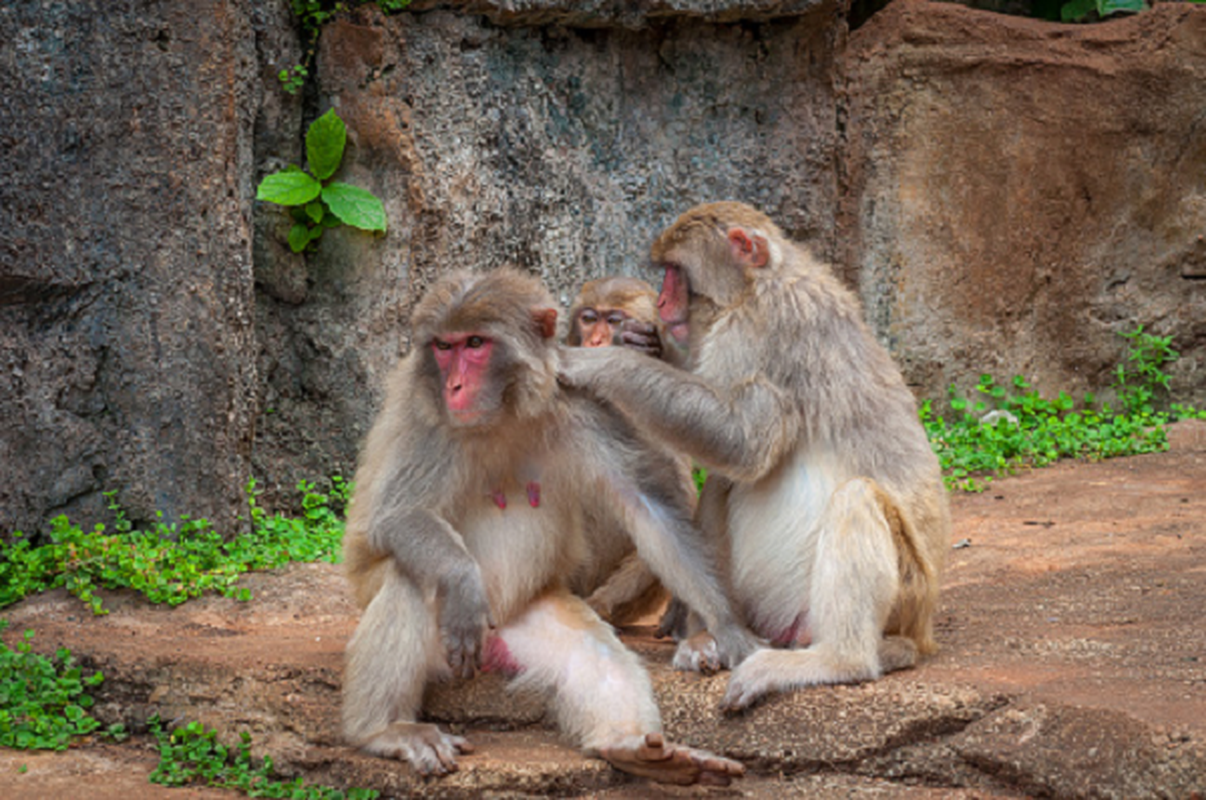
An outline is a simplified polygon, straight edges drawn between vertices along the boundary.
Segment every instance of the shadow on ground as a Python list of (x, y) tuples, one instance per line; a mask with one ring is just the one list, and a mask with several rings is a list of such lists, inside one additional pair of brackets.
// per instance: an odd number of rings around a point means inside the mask
[[(1206, 795), (1206, 579), (1206, 422), (1183, 422), (1173, 427), (1171, 452), (1098, 463), (1067, 463), (993, 483), (984, 494), (955, 496), (953, 545), (939, 624), (940, 654), (915, 669), (867, 685), (818, 688), (778, 697), (738, 717), (725, 718), (715, 710), (727, 677), (684, 676), (668, 669), (671, 647), (638, 627), (625, 637), (649, 662), (670, 735), (745, 761), (751, 774), (737, 786), (713, 794), (756, 797), (1147, 797), (1200, 798)], [(486, 678), (429, 699), (430, 716), (468, 735), (477, 746), (458, 774), (439, 781), (419, 782), (399, 764), (358, 756), (338, 743), (337, 724), (342, 650), (356, 619), (335, 567), (297, 564), (277, 573), (248, 576), (251, 603), (211, 597), (172, 609), (153, 607), (126, 593), (105, 594), (109, 616), (93, 617), (80, 602), (55, 591), (7, 609), (9, 644), (25, 629), (36, 630), (35, 648), (46, 653), (66, 645), (87, 665), (105, 671), (95, 713), (105, 722), (123, 721), (135, 730), (151, 713), (182, 722), (199, 719), (229, 741), (247, 729), (260, 753), (271, 753), (281, 772), (332, 785), (376, 787), (386, 796), (694, 796), (699, 790), (663, 789), (621, 776), (600, 762), (583, 758), (543, 724), (540, 704), (501, 692), (502, 684)], [(145, 736), (121, 745), (87, 742), (65, 754), (0, 750), (0, 796), (7, 798), (91, 797), (98, 800), (233, 796), (213, 789), (168, 790), (146, 783), (157, 756)]]

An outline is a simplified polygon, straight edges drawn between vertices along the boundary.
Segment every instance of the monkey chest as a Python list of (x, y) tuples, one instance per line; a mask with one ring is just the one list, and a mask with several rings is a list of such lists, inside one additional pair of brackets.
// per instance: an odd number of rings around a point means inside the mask
[(463, 505), (458, 518), (453, 523), (461, 535), (467, 549), (478, 563), (493, 610), (500, 623), (521, 608), (535, 595), (573, 569), (581, 552), (579, 526), (564, 502), (559, 502), (559, 486), (542, 484), (538, 488), (525, 484), (508, 484), (489, 489), (474, 501)]

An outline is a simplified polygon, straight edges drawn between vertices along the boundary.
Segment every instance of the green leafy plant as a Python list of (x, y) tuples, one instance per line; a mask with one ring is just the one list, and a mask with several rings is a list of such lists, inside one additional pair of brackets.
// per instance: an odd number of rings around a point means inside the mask
[[(21, 749), (43, 749), (66, 750), (73, 738), (97, 731), (102, 725), (86, 711), (93, 705), (93, 699), (85, 690), (100, 685), (104, 675), (98, 671), (86, 677), (67, 648), (60, 648), (52, 659), (32, 652), (33, 631), (27, 631), (12, 650), (0, 640), (0, 746)], [(124, 728), (119, 724), (110, 727), (106, 733), (118, 738), (124, 737)], [(0, 619), (0, 633), (7, 628), (9, 622)]]
[(343, 529), (341, 514), (352, 487), (336, 475), (330, 493), (319, 493), (311, 482), (301, 481), (303, 516), (299, 518), (267, 513), (256, 501), (260, 493), (253, 477), (246, 486), (252, 527), (251, 532), (226, 543), (206, 519), (183, 519), (179, 524), (159, 522), (149, 531), (135, 530), (111, 493), (107, 493), (115, 519), (110, 533), (102, 523), (86, 532), (63, 516), (53, 519), (49, 543), (35, 547), (23, 538), (10, 545), (0, 544), (0, 608), (34, 593), (62, 586), (86, 603), (98, 614), (107, 614), (95, 589), (133, 588), (153, 602), (176, 605), (210, 591), (244, 600), (251, 599), (250, 590), (235, 585), (242, 573), (273, 568), (295, 561), (338, 561)]
[(1164, 367), (1176, 361), (1180, 354), (1171, 347), (1172, 336), (1158, 337), (1144, 331), (1144, 327), (1141, 323), (1132, 331), (1119, 334), (1130, 342), (1124, 361), (1117, 365), (1114, 387), (1123, 406), (1129, 414), (1153, 414), (1157, 404), (1168, 404), (1170, 377), (1164, 371)]
[(1163, 419), (1114, 413), (1106, 406), (1099, 409), (1093, 396), (1087, 394), (1079, 404), (1062, 391), (1053, 399), (1044, 398), (1021, 377), (1014, 377), (1011, 390), (997, 384), (991, 375), (982, 375), (976, 387), (977, 399), (965, 399), (951, 387), (951, 420), (935, 414), (931, 400), (921, 404), (920, 417), (941, 464), (948, 487), (971, 491), (981, 491), (994, 474), (1009, 474), (1021, 467), (1041, 467), (1063, 458), (1106, 458), (1157, 451), (1168, 448)]
[(1119, 334), (1128, 341), (1126, 353), (1116, 369), (1114, 386), (1121, 407), (1117, 412), (1088, 393), (1079, 403), (1062, 391), (1053, 399), (1042, 398), (1021, 376), (1014, 378), (1010, 387), (998, 385), (991, 375), (982, 375), (971, 400), (960, 396), (952, 385), (949, 404), (953, 413), (949, 420), (936, 414), (931, 401), (923, 402), (919, 413), (934, 450), (938, 454), (948, 486), (970, 491), (981, 491), (994, 474), (1007, 474), (1021, 467), (1040, 467), (1062, 458), (1100, 459), (1168, 449), (1166, 425), (1171, 419), (1206, 416), (1192, 406), (1171, 403), (1171, 415), (1158, 409), (1169, 397), (1169, 376), (1163, 369), (1178, 358), (1169, 338), (1151, 335), (1139, 324), (1134, 330)]
[(273, 780), (273, 760), (266, 756), (258, 767), (253, 764), (250, 752), (251, 735), (246, 732), (240, 733), (240, 743), (233, 751), (218, 741), (216, 731), (207, 729), (199, 722), (191, 722), (168, 733), (164, 731), (159, 716), (153, 716), (147, 723), (158, 744), (160, 757), (159, 764), (149, 777), (151, 782), (167, 786), (184, 786), (198, 784), (239, 790), (253, 797), (288, 798), (299, 800), (371, 800), (379, 796), (379, 792), (354, 787), (345, 791), (321, 785), (305, 784), (301, 778), (288, 781)]
[[(373, 0), (291, 0), (291, 8), (301, 27), (305, 51), (302, 63), (280, 71), (278, 77), (284, 90), (291, 94), (296, 94), (304, 85), (315, 56), (318, 40), (322, 27), (337, 14), (350, 8), (364, 4)], [(374, 0), (380, 9), (388, 15), (402, 11), (410, 5), (411, 0)]]
[(365, 189), (331, 179), (342, 161), (347, 137), (346, 127), (333, 108), (310, 124), (305, 138), (309, 173), (295, 165), (264, 177), (257, 189), (256, 199), (288, 207), (294, 223), (287, 238), (292, 252), (301, 252), (318, 240), (326, 229), (346, 224), (362, 230), (384, 232), (387, 224), (384, 206), (378, 198)]
[(1102, 19), (1121, 13), (1136, 13), (1147, 10), (1149, 6), (1146, 0), (1071, 0), (1060, 7), (1060, 20), (1065, 23), (1086, 21), (1093, 18)]

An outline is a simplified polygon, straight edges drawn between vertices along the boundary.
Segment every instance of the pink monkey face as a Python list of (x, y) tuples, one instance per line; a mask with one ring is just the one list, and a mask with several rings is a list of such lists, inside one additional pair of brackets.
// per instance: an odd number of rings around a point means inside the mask
[(671, 336), (679, 343), (685, 343), (688, 337), (689, 301), (689, 286), (687, 277), (682, 268), (674, 264), (666, 264), (663, 281), (657, 302), (658, 313)]
[(494, 344), (493, 340), (479, 334), (465, 333), (447, 335), (433, 340), (432, 347), (436, 362), (441, 374), (445, 406), (453, 419), (460, 423), (472, 423), (480, 417), (483, 411), (484, 390), (489, 376), (489, 366)]

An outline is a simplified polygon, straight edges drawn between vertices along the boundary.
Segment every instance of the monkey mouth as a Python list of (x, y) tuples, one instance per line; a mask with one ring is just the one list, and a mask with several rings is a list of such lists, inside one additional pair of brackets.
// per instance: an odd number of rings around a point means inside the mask
[(471, 427), (477, 425), (485, 420), (486, 414), (482, 409), (453, 409), (449, 408), (448, 415), (451, 423), (456, 427)]
[(685, 321), (680, 322), (667, 322), (666, 329), (675, 341), (681, 344), (686, 344), (689, 337), (689, 323)]

